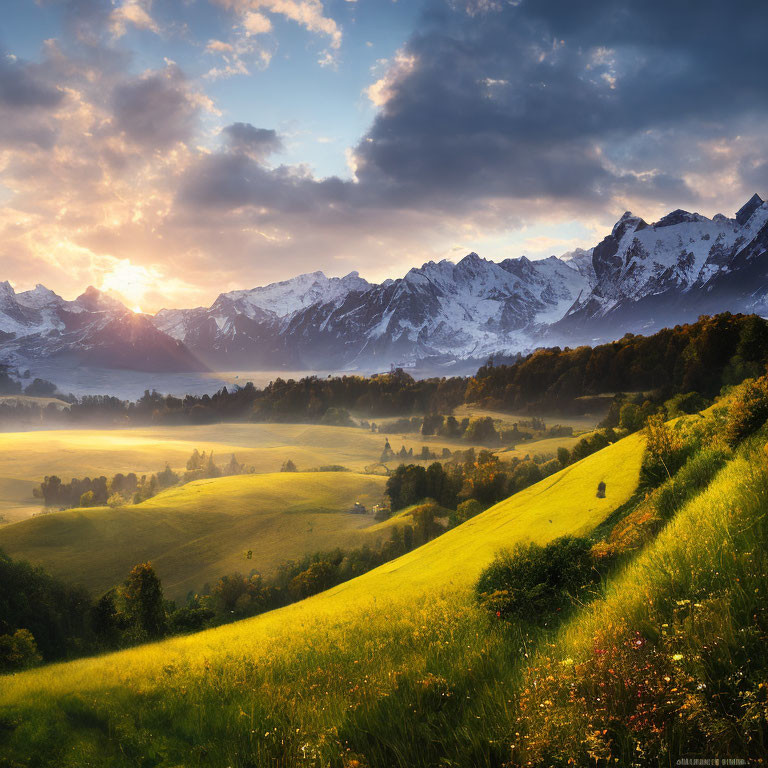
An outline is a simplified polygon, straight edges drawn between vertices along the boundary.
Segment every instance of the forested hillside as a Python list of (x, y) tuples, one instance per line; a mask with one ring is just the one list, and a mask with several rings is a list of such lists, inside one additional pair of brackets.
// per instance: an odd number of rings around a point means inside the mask
[(50, 425), (100, 423), (114, 425), (173, 424), (207, 424), (226, 421), (301, 422), (341, 426), (351, 425), (349, 413), (368, 419), (414, 414), (447, 413), (465, 403), (478, 403), (498, 410), (531, 413), (583, 413), (593, 411), (602, 404), (594, 398), (605, 394), (644, 392), (659, 403), (674, 395), (694, 391), (711, 398), (725, 385), (732, 385), (763, 372), (768, 356), (768, 323), (759, 316), (724, 313), (661, 331), (648, 337), (629, 334), (616, 342), (592, 347), (542, 349), (509, 365), (494, 365), (491, 360), (472, 377), (415, 379), (402, 369), (369, 377), (349, 375), (324, 378), (312, 376), (297, 380), (277, 378), (262, 390), (250, 384), (230, 391), (225, 388), (210, 396), (177, 398), (150, 391), (135, 403), (108, 396), (88, 396), (75, 400), (67, 411), (50, 405), (42, 411), (26, 404), (0, 405), (0, 423), (26, 417)]

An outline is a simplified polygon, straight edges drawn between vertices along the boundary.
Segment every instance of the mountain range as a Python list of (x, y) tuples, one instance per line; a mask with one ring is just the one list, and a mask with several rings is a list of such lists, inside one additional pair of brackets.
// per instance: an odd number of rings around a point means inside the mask
[(653, 224), (627, 212), (595, 247), (535, 261), (523, 256), (494, 263), (471, 253), (459, 261), (428, 262), (398, 279), (371, 285), (355, 271), (340, 279), (315, 272), (267, 286), (222, 293), (209, 308), (163, 309), (153, 317), (135, 313), (92, 287), (72, 302), (41, 286), (16, 294), (8, 282), (0, 283), (0, 360), (20, 366), (40, 358), (72, 364), (154, 371), (193, 371), (206, 369), (342, 369), (381, 370), (397, 365), (436, 370), (472, 366), (490, 356), (511, 357), (542, 346), (603, 342), (631, 332), (648, 333), (707, 314), (724, 311), (768, 314), (768, 204), (756, 193), (732, 218), (719, 214), (711, 218), (677, 209)]

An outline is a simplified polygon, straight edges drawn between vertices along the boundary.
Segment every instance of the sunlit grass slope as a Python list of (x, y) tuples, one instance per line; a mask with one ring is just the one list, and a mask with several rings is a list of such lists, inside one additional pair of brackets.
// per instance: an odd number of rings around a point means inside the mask
[[(383, 500), (385, 477), (344, 472), (312, 472), (247, 475), (195, 481), (162, 493), (138, 505), (76, 509), (55, 512), (0, 527), (0, 548), (12, 556), (43, 565), (48, 572), (99, 593), (121, 582), (136, 562), (151, 561), (163, 582), (167, 596), (177, 598), (229, 573), (254, 569), (266, 574), (281, 562), (316, 550), (356, 546), (364, 541), (375, 542), (380, 535), (363, 531), (373, 523), (371, 516), (350, 513), (356, 500), (368, 507)], [(249, 560), (244, 553), (253, 551)]]
[(595, 602), (564, 626), (555, 640), (534, 656), (521, 687), (525, 689), (516, 730), (525, 730), (519, 757), (535, 764), (564, 764), (570, 758), (580, 765), (596, 754), (611, 763), (632, 764), (641, 755), (643, 764), (673, 764), (680, 754), (699, 756), (762, 758), (766, 755), (766, 641), (768, 637), (768, 522), (768, 473), (760, 447), (731, 461), (701, 494), (690, 501), (632, 563), (607, 583), (605, 598)]
[[(277, 472), (285, 460), (290, 459), (302, 470), (335, 464), (358, 470), (379, 461), (386, 437), (362, 429), (312, 425), (236, 423), (201, 426), (186, 426), (101, 430), (61, 430), (0, 433), (0, 513), (10, 522), (41, 510), (40, 502), (32, 497), (32, 490), (47, 475), (57, 475), (67, 482), (73, 477), (112, 475), (120, 473), (150, 474), (162, 470), (167, 462), (173, 469), (183, 469), (193, 449), (213, 451), (217, 462), (226, 463), (233, 452), (240, 462), (254, 466), (257, 473)], [(403, 444), (418, 454), (424, 444), (435, 450), (445, 447), (466, 450), (469, 444), (437, 437), (423, 438), (419, 435), (393, 435), (389, 438), (397, 451)]]
[[(14, 704), (21, 721), (32, 727), (37, 718), (66, 718), (73, 701), (97, 721), (138, 716), (136, 729), (148, 728), (155, 707), (161, 707), (170, 729), (162, 735), (171, 756), (179, 743), (216, 744), (214, 765), (261, 765), (276, 733), (278, 754), (293, 756), (282, 764), (300, 764), (302, 744), (318, 749), (358, 704), (389, 695), (404, 677), (452, 671), (481, 681), (487, 642), (478, 626), (479, 616), (469, 595), (474, 580), (499, 549), (525, 539), (544, 541), (563, 535), (588, 532), (628, 498), (637, 486), (642, 450), (641, 437), (631, 436), (571, 466), (503, 502), (413, 552), (313, 598), (255, 618), (202, 633), (99, 658), (59, 665), (3, 679), (0, 707)], [(74, 754), (113, 749), (100, 735), (68, 725), (57, 756), (68, 766)], [(595, 497), (599, 481), (607, 482), (606, 499)], [(117, 755), (111, 765), (128, 765)], [(462, 713), (475, 703), (461, 701)], [(24, 727), (13, 738), (26, 739)]]

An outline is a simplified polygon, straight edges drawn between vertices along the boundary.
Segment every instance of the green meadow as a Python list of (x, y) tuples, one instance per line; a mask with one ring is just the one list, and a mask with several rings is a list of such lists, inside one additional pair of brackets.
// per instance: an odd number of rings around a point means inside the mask
[[(66, 481), (74, 477), (112, 475), (119, 473), (151, 474), (162, 470), (167, 462), (173, 469), (182, 469), (194, 449), (214, 452), (217, 463), (226, 463), (233, 452), (240, 462), (254, 467), (257, 473), (276, 473), (287, 459), (291, 459), (301, 471), (329, 465), (339, 465), (359, 471), (379, 461), (386, 436), (355, 428), (292, 424), (259, 424), (237, 423), (222, 425), (158, 427), (103, 430), (93, 429), (31, 431), (0, 434), (0, 515), (9, 523), (41, 511), (41, 503), (31, 495), (33, 490), (46, 475), (57, 475)], [(471, 445), (457, 440), (413, 434), (405, 436), (389, 436), (396, 451), (402, 445), (418, 454), (425, 444), (438, 453), (444, 446), (454, 450), (466, 450)]]
[(303, 472), (242, 475), (194, 481), (168, 490), (139, 504), (116, 507), (92, 507), (51, 512), (0, 528), (0, 548), (13, 557), (43, 565), (49, 573), (100, 594), (122, 581), (135, 563), (151, 561), (163, 583), (167, 597), (179, 599), (228, 573), (258, 570), (266, 575), (282, 562), (318, 550), (355, 547), (367, 542), (374, 545), (381, 537), (370, 514), (355, 514), (351, 510), (356, 501), (368, 508), (383, 501), (385, 477), (348, 472)]
[[(9, 756), (47, 753), (56, 765), (237, 765), (399, 765), (434, 764), (435, 750), (467, 760), (456, 765), (484, 764), (509, 748), (487, 737), (504, 723), (507, 697), (521, 657), (519, 645), (510, 645), (506, 629), (489, 625), (470, 595), (475, 579), (499, 548), (527, 539), (545, 542), (564, 535), (589, 533), (631, 497), (637, 486), (642, 454), (642, 437), (631, 436), (557, 473), (404, 556), (319, 595), (261, 616), (204, 632), (101, 657), (55, 665), (4, 678), (1, 702), (7, 727), (1, 742)], [(595, 490), (600, 481), (607, 482), (606, 498), (597, 498)]]

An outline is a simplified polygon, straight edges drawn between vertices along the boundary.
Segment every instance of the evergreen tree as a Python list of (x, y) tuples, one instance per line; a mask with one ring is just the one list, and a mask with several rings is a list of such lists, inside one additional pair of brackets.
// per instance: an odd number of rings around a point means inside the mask
[(166, 634), (167, 623), (161, 583), (150, 563), (146, 562), (137, 565), (133, 568), (124, 585), (122, 595), (126, 614), (129, 619), (140, 632), (151, 639), (161, 638)]

